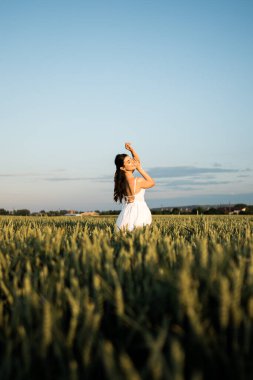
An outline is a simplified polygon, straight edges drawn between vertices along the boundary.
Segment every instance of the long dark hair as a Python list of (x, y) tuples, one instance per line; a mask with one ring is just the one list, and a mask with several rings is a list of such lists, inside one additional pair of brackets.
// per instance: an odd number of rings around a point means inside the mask
[(127, 154), (118, 154), (115, 158), (116, 171), (114, 177), (114, 200), (116, 203), (119, 199), (120, 204), (122, 201), (126, 193), (126, 183), (125, 172), (120, 169), (120, 167), (124, 166), (124, 160), (126, 156), (127, 158)]

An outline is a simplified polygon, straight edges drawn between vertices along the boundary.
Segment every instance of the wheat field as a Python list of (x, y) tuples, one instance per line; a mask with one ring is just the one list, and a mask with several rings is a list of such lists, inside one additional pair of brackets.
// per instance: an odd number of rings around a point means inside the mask
[(115, 232), (115, 217), (74, 218), (60, 217), (0, 217), (0, 376), (1, 380), (42, 379), (98, 379), (127, 380), (152, 379), (193, 380), (221, 378), (226, 379), (253, 379), (253, 217), (239, 216), (154, 216), (152, 226), (130, 232)]

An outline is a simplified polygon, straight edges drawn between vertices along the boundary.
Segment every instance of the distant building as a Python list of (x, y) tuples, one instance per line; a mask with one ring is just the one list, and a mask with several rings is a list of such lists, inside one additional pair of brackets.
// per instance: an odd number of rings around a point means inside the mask
[(244, 208), (236, 208), (230, 211), (229, 214), (230, 215), (238, 215), (242, 212), (246, 212), (246, 207), (242, 207)]
[(78, 215), (82, 216), (99, 216), (99, 213), (95, 212), (84, 212)]
[(88, 212), (84, 212), (78, 213), (77, 211), (71, 210), (69, 211), (68, 212), (68, 213), (63, 216), (99, 216), (99, 213), (90, 211)]
[(80, 214), (75, 210), (68, 210), (66, 214), (63, 216), (80, 216)]

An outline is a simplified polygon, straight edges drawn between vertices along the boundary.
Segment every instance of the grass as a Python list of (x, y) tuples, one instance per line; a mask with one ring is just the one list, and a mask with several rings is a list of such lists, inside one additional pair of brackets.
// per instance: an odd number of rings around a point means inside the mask
[(253, 218), (244, 216), (154, 216), (152, 226), (130, 232), (117, 233), (115, 229), (115, 217), (74, 218), (60, 217), (0, 217), (0, 379), (79, 379), (83, 377), (93, 379), (207, 379), (219, 378), (240, 379), (249, 379), (253, 377), (252, 353), (253, 341)]

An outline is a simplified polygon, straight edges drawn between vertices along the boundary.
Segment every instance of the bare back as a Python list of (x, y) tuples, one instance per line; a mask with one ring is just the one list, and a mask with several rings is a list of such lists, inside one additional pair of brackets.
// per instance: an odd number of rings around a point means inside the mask
[(126, 196), (127, 202), (130, 203), (134, 202), (134, 198), (137, 192), (138, 193), (140, 190), (140, 186), (138, 184), (138, 179), (136, 178), (132, 178), (128, 180), (127, 179)]

